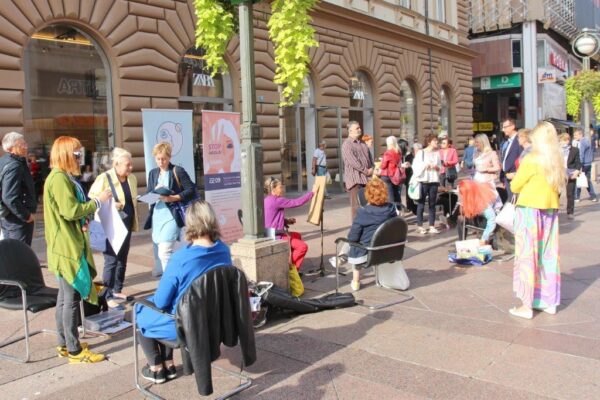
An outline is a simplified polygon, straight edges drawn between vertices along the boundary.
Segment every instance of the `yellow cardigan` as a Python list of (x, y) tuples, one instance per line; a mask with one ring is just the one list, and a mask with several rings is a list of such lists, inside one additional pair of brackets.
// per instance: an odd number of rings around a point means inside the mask
[(558, 192), (549, 185), (540, 165), (536, 163), (535, 156), (531, 155), (527, 155), (522, 161), (510, 185), (511, 191), (519, 194), (517, 202), (517, 206), (539, 209), (559, 209), (559, 197)]
[[(132, 174), (130, 174), (127, 180), (130, 188), (135, 214), (133, 220), (132, 231), (135, 232), (139, 229), (137, 205), (137, 178)], [(102, 191), (111, 188), (105, 173), (101, 173), (96, 179), (90, 189), (88, 196), (91, 198), (97, 198)], [(121, 202), (123, 202), (125, 197), (120, 181), (119, 181), (114, 168), (107, 171), (110, 175), (118, 197)], [(116, 208), (120, 210), (124, 207), (124, 203), (118, 203)]]

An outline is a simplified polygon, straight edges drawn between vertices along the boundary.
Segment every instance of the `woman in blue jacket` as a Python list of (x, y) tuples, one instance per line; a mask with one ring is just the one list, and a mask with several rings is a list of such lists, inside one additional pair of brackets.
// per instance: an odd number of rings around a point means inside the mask
[(160, 189), (164, 190), (165, 195), (161, 195), (160, 200), (152, 205), (144, 226), (145, 230), (152, 229), (152, 239), (155, 246), (155, 255), (160, 261), (161, 266), (164, 271), (180, 237), (180, 229), (185, 225), (179, 216), (176, 207), (178, 202), (188, 203), (196, 197), (196, 187), (183, 167), (171, 165), (172, 146), (168, 143), (162, 142), (155, 145), (153, 149), (153, 155), (157, 164), (157, 168), (152, 169), (148, 175), (147, 192), (155, 192)]
[[(160, 281), (157, 290), (153, 296), (149, 298), (157, 307), (171, 314), (175, 314), (180, 299), (188, 288), (197, 278), (213, 268), (224, 265), (232, 265), (230, 251), (226, 244), (220, 241), (220, 232), (216, 216), (210, 205), (204, 201), (199, 201), (192, 204), (186, 212), (186, 227), (185, 240), (190, 243), (185, 247), (179, 250), (170, 258), (169, 264)], [(156, 339), (177, 340), (176, 327), (174, 319), (142, 306), (138, 305), (135, 310), (137, 323), (139, 331), (138, 338), (149, 364), (142, 368), (142, 377), (154, 383), (162, 383), (177, 376), (173, 360), (173, 350), (159, 343)]]
[[(386, 221), (398, 215), (395, 205), (388, 203), (388, 193), (386, 183), (379, 179), (372, 179), (367, 184), (365, 190), (365, 197), (368, 203), (366, 206), (359, 208), (348, 235), (348, 240), (352, 242), (357, 242), (369, 246), (373, 236), (378, 227)], [(348, 262), (353, 265), (353, 279), (351, 282), (351, 287), (354, 292), (360, 290), (360, 270), (362, 265), (366, 263), (367, 259), (367, 251), (357, 247), (350, 246), (348, 254)]]

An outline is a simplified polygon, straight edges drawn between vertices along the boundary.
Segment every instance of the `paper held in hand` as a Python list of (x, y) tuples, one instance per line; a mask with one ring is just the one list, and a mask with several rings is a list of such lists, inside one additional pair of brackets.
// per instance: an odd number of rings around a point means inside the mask
[(101, 223), (107, 238), (116, 255), (118, 254), (126, 238), (128, 233), (127, 229), (122, 220), (112, 198), (103, 203), (100, 209), (96, 211), (95, 219)]
[(161, 195), (153, 192), (151, 192), (146, 194), (138, 196), (137, 200), (148, 204), (154, 204), (159, 200)]

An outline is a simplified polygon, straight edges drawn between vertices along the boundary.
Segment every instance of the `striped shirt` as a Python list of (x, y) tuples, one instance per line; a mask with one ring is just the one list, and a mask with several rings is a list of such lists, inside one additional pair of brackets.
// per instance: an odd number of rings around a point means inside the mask
[(366, 185), (368, 169), (373, 168), (373, 163), (370, 156), (369, 147), (363, 142), (349, 137), (342, 143), (342, 157), (344, 168), (344, 180), (346, 189), (348, 190), (357, 185)]

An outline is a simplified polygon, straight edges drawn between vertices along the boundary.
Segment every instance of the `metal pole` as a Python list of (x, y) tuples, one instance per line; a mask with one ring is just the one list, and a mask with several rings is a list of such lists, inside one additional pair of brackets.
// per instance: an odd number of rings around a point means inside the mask
[(262, 147), (260, 141), (260, 128), (256, 121), (255, 71), (254, 66), (254, 45), (252, 1), (246, 0), (239, 5), (240, 53), (242, 102), (242, 123), (241, 127), (242, 147), (241, 157), (242, 161), (241, 176), (243, 224), (244, 237), (248, 239), (255, 239), (264, 237), (264, 211), (263, 194)]
[[(583, 133), (584, 137), (589, 137), (590, 114), (589, 109), (589, 103), (587, 99), (584, 99), (582, 103), (583, 107), (582, 113)], [(582, 61), (583, 63), (583, 72), (590, 71), (590, 57), (583, 57)]]

